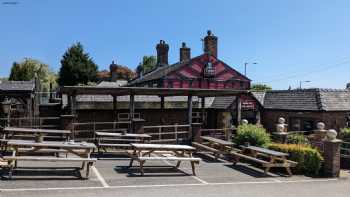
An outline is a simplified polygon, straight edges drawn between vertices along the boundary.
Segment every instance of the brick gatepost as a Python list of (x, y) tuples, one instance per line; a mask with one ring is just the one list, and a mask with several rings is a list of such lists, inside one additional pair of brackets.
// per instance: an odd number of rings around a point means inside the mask
[(324, 140), (324, 151), (323, 155), (324, 159), (324, 173), (326, 176), (335, 177), (339, 177), (340, 171), (340, 146), (342, 141), (338, 139), (333, 139), (335, 140)]

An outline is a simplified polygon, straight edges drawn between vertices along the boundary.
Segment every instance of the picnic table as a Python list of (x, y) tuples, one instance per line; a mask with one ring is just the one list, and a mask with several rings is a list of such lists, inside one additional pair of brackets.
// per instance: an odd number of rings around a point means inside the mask
[(192, 143), (192, 145), (199, 149), (208, 151), (213, 153), (216, 160), (221, 154), (225, 154), (230, 153), (230, 152), (235, 144), (232, 142), (216, 138), (209, 136), (202, 136), (199, 138), (203, 141), (201, 143), (195, 142)]
[[(265, 168), (264, 173), (266, 174), (269, 172), (270, 168), (277, 167), (282, 167), (286, 169), (287, 172), (291, 177), (292, 173), (289, 167), (295, 167), (297, 164), (297, 162), (291, 161), (286, 158), (289, 154), (272, 150), (260, 147), (254, 146), (241, 146), (242, 150), (242, 152), (241, 153), (237, 152), (233, 152), (231, 153), (235, 156), (234, 165), (238, 162), (240, 158), (242, 158), (253, 161), (257, 163), (260, 163)], [(264, 160), (261, 158), (264, 158), (268, 160)], [(246, 153), (248, 154), (243, 154)]]
[(198, 164), (202, 159), (193, 157), (193, 153), (196, 149), (194, 147), (186, 145), (159, 144), (141, 144), (133, 143), (131, 145), (134, 151), (130, 155), (131, 158), (129, 166), (131, 168), (134, 160), (139, 162), (141, 175), (144, 175), (144, 170), (143, 168), (146, 161), (154, 160), (167, 161), (177, 161), (176, 168), (178, 168), (182, 161), (188, 161), (191, 163), (192, 171), (193, 175), (196, 175), (195, 170), (195, 164)]
[(32, 137), (34, 136), (29, 136), (27, 135), (30, 134), (41, 134), (45, 136), (52, 135), (60, 135), (64, 138), (68, 140), (71, 133), (71, 131), (67, 130), (63, 130), (45, 129), (25, 128), (15, 127), (6, 127), (3, 129), (4, 135), (3, 137), (7, 139), (11, 139), (12, 138), (18, 134), (24, 134), (28, 136), (25, 136), (26, 137)]
[(35, 135), (39, 134), (43, 135), (43, 138), (50, 138), (55, 140), (59, 139), (60, 140), (64, 139), (65, 140), (69, 140), (69, 137), (71, 133), (72, 132), (68, 130), (64, 130), (44, 129), (24, 128), (16, 127), (5, 127), (2, 132), (3, 132), (1, 138), (0, 143), (1, 141), (1, 149), (4, 151), (8, 150), (7, 149), (7, 141), (11, 140), (12, 139), (19, 139), (23, 140), (28, 139), (34, 139)]
[[(12, 173), (13, 169), (17, 167), (18, 161), (61, 161), (65, 162), (67, 161), (82, 162), (82, 167), (79, 169), (83, 170), (85, 167), (86, 173), (86, 179), (89, 175), (90, 168), (97, 159), (90, 158), (91, 151), (96, 147), (94, 144), (85, 142), (69, 142), (53, 141), (49, 141), (37, 142), (29, 140), (10, 140), (6, 143), (12, 148), (13, 151), (11, 156), (5, 156), (4, 159), (9, 161), (10, 167), (10, 171), (9, 176), (12, 177)], [(66, 153), (66, 157), (38, 156), (27, 156), (34, 153)], [(68, 157), (68, 153), (70, 153), (76, 157)]]
[(151, 138), (151, 136), (146, 134), (142, 134), (124, 133), (120, 133), (100, 132), (95, 132), (96, 140), (96, 144), (98, 148), (98, 152), (100, 156), (102, 152), (100, 150), (101, 148), (105, 150), (105, 152), (107, 152), (106, 148), (117, 148), (126, 149), (131, 148), (130, 142), (131, 143), (143, 143), (149, 141)]

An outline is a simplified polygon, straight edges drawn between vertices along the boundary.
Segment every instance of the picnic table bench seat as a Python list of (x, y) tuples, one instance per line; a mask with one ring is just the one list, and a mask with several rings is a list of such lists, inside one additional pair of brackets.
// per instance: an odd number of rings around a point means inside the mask
[[(286, 159), (286, 156), (288, 156), (288, 154), (276, 151), (254, 146), (244, 147), (242, 146), (240, 147), (244, 149), (240, 151), (233, 150), (232, 149), (231, 154), (234, 158), (233, 163), (234, 166), (238, 163), (241, 158), (260, 164), (264, 169), (264, 173), (265, 175), (269, 172), (270, 168), (281, 167), (285, 168), (291, 177), (292, 173), (290, 169), (292, 167), (294, 167), (299, 163)], [(247, 150), (254, 154), (246, 154)], [(265, 159), (269, 159), (269, 161), (263, 160), (263, 158)]]
[(209, 136), (202, 136), (199, 138), (203, 141), (201, 142), (192, 142), (192, 145), (198, 149), (198, 150), (202, 150), (207, 151), (213, 154), (215, 158), (216, 161), (219, 157), (221, 155), (229, 154), (231, 150), (233, 150), (234, 143), (233, 142), (220, 139)]
[(134, 160), (139, 162), (141, 175), (143, 176), (144, 174), (143, 166), (146, 161), (177, 161), (176, 168), (179, 168), (181, 161), (187, 161), (191, 163), (192, 171), (193, 175), (196, 175), (195, 170), (195, 164), (199, 164), (201, 160), (200, 158), (196, 158), (192, 156), (192, 152), (195, 151), (195, 148), (190, 146), (184, 145), (162, 144), (130, 144), (133, 148), (133, 152), (129, 155), (131, 158), (129, 166), (131, 168)]
[(8, 161), (9, 165), (9, 177), (11, 180), (13, 172), (13, 168), (15, 167), (15, 161), (40, 161), (59, 162), (83, 162), (81, 169), (83, 169), (86, 162), (86, 178), (90, 177), (89, 176), (90, 171), (90, 167), (97, 161), (95, 158), (90, 158), (72, 157), (68, 157), (70, 158), (64, 157), (56, 157), (30, 156), (4, 156), (3, 159)]

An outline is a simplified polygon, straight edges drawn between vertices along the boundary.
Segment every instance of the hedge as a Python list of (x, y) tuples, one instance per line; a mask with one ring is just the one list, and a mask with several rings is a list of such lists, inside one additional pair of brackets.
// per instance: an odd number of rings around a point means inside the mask
[(268, 149), (271, 149), (282, 152), (288, 153), (289, 155), (288, 159), (292, 160), (293, 161), (298, 162), (298, 164), (294, 170), (297, 173), (302, 173), (306, 175), (313, 176), (319, 175), (319, 171), (321, 167), (321, 163), (323, 160), (323, 158), (319, 152), (315, 149), (307, 145), (299, 144), (270, 144)]
[(250, 145), (257, 146), (266, 146), (271, 142), (270, 135), (268, 134), (264, 128), (251, 124), (241, 124), (243, 125), (239, 125), (237, 129), (237, 133), (234, 139), (234, 142), (238, 145), (243, 145), (248, 142)]

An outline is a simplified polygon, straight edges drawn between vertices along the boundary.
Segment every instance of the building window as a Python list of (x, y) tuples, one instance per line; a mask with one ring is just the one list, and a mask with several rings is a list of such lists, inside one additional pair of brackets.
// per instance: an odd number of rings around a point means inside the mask
[(168, 83), (168, 87), (167, 85), (168, 88), (173, 88), (173, 84), (170, 80)]

